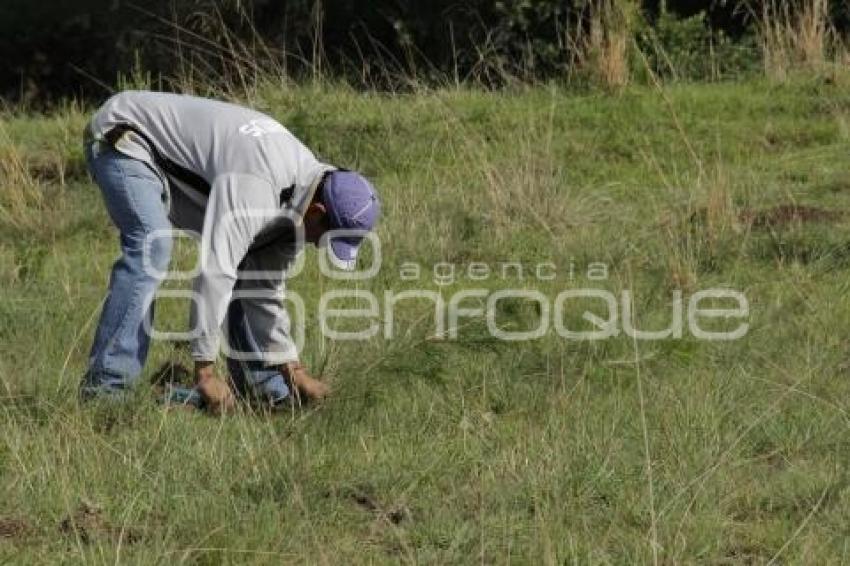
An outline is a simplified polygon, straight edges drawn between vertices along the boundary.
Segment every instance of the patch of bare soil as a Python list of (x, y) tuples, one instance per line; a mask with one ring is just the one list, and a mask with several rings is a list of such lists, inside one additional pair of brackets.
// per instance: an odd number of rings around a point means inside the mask
[(18, 517), (0, 517), (0, 540), (8, 539), (13, 540), (19, 540), (27, 538), (33, 533), (34, 529), (31, 523), (26, 519)]
[(811, 206), (788, 204), (784, 204), (769, 208), (758, 210), (746, 209), (739, 214), (739, 220), (754, 227), (780, 227), (794, 223), (834, 222), (841, 220), (845, 215), (844, 211), (827, 209)]
[(133, 529), (123, 529), (112, 525), (106, 518), (101, 508), (93, 503), (82, 501), (76, 509), (62, 520), (59, 525), (59, 530), (63, 535), (79, 539), (82, 543), (87, 544), (98, 538), (109, 538), (115, 540), (121, 540), (127, 543), (134, 543), (139, 541), (142, 537), (140, 533)]
[(363, 490), (355, 490), (350, 493), (351, 500), (364, 509), (376, 514), (376, 518), (385, 520), (395, 525), (412, 519), (412, 514), (410, 510), (406, 505), (399, 503), (388, 505), (381, 504), (374, 496)]

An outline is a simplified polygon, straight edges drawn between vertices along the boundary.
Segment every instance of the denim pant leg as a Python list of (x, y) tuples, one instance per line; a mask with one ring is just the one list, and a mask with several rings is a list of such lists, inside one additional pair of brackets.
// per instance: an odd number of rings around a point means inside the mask
[(268, 367), (259, 358), (262, 352), (251, 329), (249, 321), (241, 304), (241, 299), (233, 299), (229, 305), (226, 320), (227, 339), (229, 346), (227, 361), (229, 371), (237, 389), (242, 395), (257, 398), (275, 405), (289, 398), (290, 392), (285, 380), (277, 367)]
[(166, 208), (166, 190), (160, 177), (146, 164), (126, 156), (108, 147), (96, 153), (89, 146), (87, 156), (90, 171), (101, 190), (106, 207), (113, 222), (120, 232), (121, 256), (114, 264), (111, 272), (108, 295), (101, 314), (90, 355), (89, 366), (83, 385), (83, 394), (103, 389), (120, 390), (132, 385), (141, 372), (148, 353), (150, 338), (146, 328), (151, 328), (153, 320), (153, 297), (167, 270), (172, 249), (171, 227)]

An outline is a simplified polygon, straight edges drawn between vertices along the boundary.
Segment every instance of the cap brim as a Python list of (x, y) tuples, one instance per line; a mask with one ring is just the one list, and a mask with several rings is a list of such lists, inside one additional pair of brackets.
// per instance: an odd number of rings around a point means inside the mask
[(362, 238), (352, 239), (354, 238), (330, 238), (329, 244), (327, 248), (328, 256), (330, 262), (335, 268), (346, 271), (354, 271), (356, 264), (357, 254)]

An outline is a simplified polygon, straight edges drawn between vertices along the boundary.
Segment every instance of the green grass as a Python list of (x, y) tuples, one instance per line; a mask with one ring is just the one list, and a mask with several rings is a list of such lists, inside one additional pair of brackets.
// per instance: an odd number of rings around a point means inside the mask
[[(0, 236), (0, 521), (25, 521), (26, 533), (0, 539), (0, 562), (243, 563), (319, 562), (554, 563), (575, 562), (832, 563), (850, 560), (850, 378), (848, 366), (850, 217), (759, 226), (740, 217), (789, 203), (850, 212), (849, 97), (844, 87), (811, 78), (780, 85), (765, 82), (628, 89), (618, 95), (578, 94), (542, 87), (503, 94), (451, 89), (392, 96), (361, 94), (335, 86), (264, 89), (250, 102), (277, 117), (328, 162), (362, 169), (375, 180), (385, 203), (380, 235), (384, 260), (377, 278), (356, 284), (321, 279), (311, 250), (304, 271), (290, 285), (306, 302), (307, 341), (303, 359), (333, 382), (336, 395), (319, 408), (271, 418), (247, 413), (221, 419), (163, 411), (144, 395), (123, 407), (79, 406), (74, 398), (118, 241), (94, 185), (87, 179), (78, 140), (87, 113), (71, 108), (46, 116), (4, 114), (2, 150), (23, 160), (25, 177), (4, 168)], [(431, 305), (407, 300), (396, 307), (396, 338), (353, 342), (324, 340), (316, 325), (319, 294), (333, 288), (436, 290), (447, 299), (462, 289), (537, 288), (553, 299), (561, 290), (584, 287), (632, 291), (640, 328), (661, 328), (668, 323), (672, 295), (723, 285), (744, 291), (751, 305), (749, 333), (737, 342), (704, 342), (686, 332), (680, 340), (635, 341), (624, 335), (601, 342), (566, 341), (551, 332), (540, 340), (511, 343), (494, 340), (481, 319), (465, 319), (457, 340), (435, 340)], [(475, 261), (497, 269), (505, 261), (557, 264), (554, 281), (495, 277), (480, 282), (460, 273)], [(88, 500), (112, 528), (92, 529), (89, 538), (61, 532), (60, 522)], [(506, 328), (533, 327), (538, 313), (525, 301), (503, 302), (497, 321)], [(158, 310), (159, 328), (185, 327), (187, 305), (164, 300)], [(146, 375), (172, 356), (187, 362), (184, 351), (155, 343)], [(454, 264), (459, 274), (451, 284), (437, 285), (431, 266), (440, 261)], [(586, 270), (595, 261), (610, 266), (606, 281), (587, 280)], [(423, 268), (419, 281), (403, 280), (401, 269), (412, 261)], [(574, 308), (565, 314), (569, 327), (590, 329)], [(181, 246), (178, 264), (191, 262), (191, 249)]]

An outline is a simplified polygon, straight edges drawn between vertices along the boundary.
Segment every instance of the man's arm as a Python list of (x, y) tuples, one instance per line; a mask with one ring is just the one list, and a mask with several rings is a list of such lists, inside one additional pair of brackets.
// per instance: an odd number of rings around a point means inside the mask
[[(298, 252), (298, 247), (286, 237), (260, 249), (252, 247), (240, 266), (238, 290), (231, 299), (231, 303), (238, 300), (242, 316), (229, 324), (227, 331), (230, 341), (227, 355), (237, 360), (262, 361), (267, 367), (298, 360), (297, 340), (303, 337), (303, 327), (296, 326), (294, 335), (287, 310), (284, 306), (286, 270), (290, 267)], [(252, 339), (248, 343), (237, 338), (246, 334), (239, 329), (245, 326)], [(303, 306), (296, 296), (291, 304), (301, 316), (300, 310)], [(237, 333), (230, 337), (231, 332)]]
[(237, 270), (255, 237), (277, 213), (277, 204), (273, 189), (268, 182), (252, 175), (244, 174), (234, 175), (219, 176), (214, 180), (204, 219), (201, 241), (201, 270), (194, 282), (194, 296), (190, 316), (192, 327), (196, 335), (192, 342), (192, 355), (196, 363), (196, 373), (199, 378), (212, 374), (212, 363), (218, 355), (219, 332), (237, 277)]

